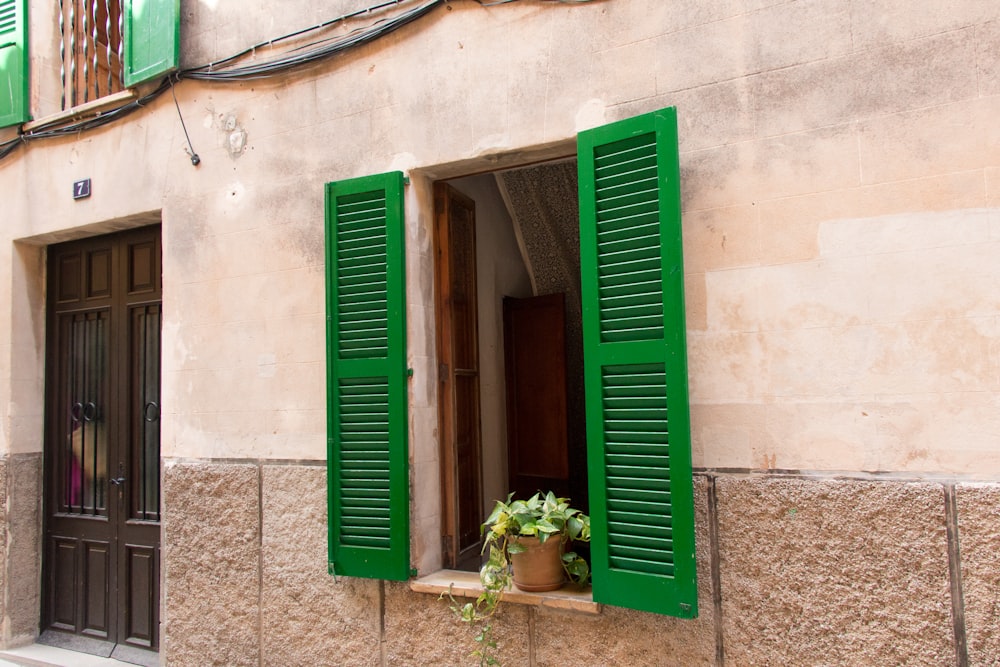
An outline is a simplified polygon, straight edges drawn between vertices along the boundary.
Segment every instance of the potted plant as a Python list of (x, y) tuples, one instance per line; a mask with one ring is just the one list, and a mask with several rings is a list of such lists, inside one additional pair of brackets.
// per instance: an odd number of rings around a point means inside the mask
[(483, 552), (490, 550), (491, 558), (494, 549), (509, 554), (512, 564), (514, 586), (522, 590), (534, 592), (553, 590), (561, 587), (567, 578), (579, 584), (585, 583), (589, 577), (589, 567), (585, 560), (572, 551), (564, 553), (565, 545), (572, 540), (590, 541), (590, 519), (579, 510), (571, 507), (567, 498), (557, 498), (553, 492), (544, 495), (537, 493), (527, 500), (515, 500), (511, 493), (505, 501), (498, 501), (481, 529), (485, 534)]
[[(566, 544), (572, 540), (590, 541), (590, 518), (571, 506), (567, 498), (560, 498), (549, 492), (543, 496), (539, 492), (527, 500), (514, 500), (512, 492), (505, 501), (499, 501), (480, 529), (485, 536), (481, 553), (489, 555), (479, 572), (483, 591), (474, 602), (460, 603), (448, 592), (451, 609), (461, 621), (478, 628), (475, 640), (480, 646), (471, 654), (480, 660), (480, 665), (499, 665), (496, 640), (493, 635), (492, 618), (505, 592), (513, 584), (523, 590), (538, 591), (553, 590), (562, 586), (567, 579), (581, 585), (589, 579), (590, 571), (587, 561), (572, 551), (564, 553)], [(533, 572), (538, 560), (544, 562), (544, 573), (539, 580)]]

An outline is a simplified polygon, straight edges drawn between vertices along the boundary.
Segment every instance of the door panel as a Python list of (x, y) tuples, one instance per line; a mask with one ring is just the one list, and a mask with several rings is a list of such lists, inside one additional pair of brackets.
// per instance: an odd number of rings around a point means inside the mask
[(149, 593), (155, 586), (155, 580), (159, 574), (156, 565), (155, 550), (141, 545), (127, 545), (128, 578), (127, 583), (128, 606), (130, 610), (127, 637), (130, 642), (148, 645), (153, 641), (155, 632), (155, 616)]
[(565, 296), (560, 293), (526, 298), (506, 297), (503, 302), (504, 330), (504, 350), (507, 398), (509, 481), (510, 488), (520, 498), (526, 498), (539, 491), (546, 492), (550, 490), (561, 496), (569, 495), (569, 468), (567, 422)]
[(162, 318), (159, 227), (52, 246), (49, 251), (49, 334), (47, 358), (44, 603), (42, 626), (106, 641), (156, 649), (158, 642), (159, 501), (160, 331)]
[(49, 559), (51, 574), (54, 580), (54, 586), (61, 594), (54, 597), (50, 604), (52, 611), (52, 626), (61, 629), (73, 631), (76, 626), (76, 615), (77, 599), (75, 583), (78, 579), (77, 568), (77, 559), (78, 544), (75, 539), (55, 537), (51, 539), (52, 547), (52, 555)]
[(108, 638), (109, 624), (108, 606), (109, 570), (111, 562), (111, 548), (108, 542), (97, 542), (86, 540), (83, 543), (86, 575), (84, 580), (85, 596), (85, 615), (83, 625), (85, 634), (103, 639)]

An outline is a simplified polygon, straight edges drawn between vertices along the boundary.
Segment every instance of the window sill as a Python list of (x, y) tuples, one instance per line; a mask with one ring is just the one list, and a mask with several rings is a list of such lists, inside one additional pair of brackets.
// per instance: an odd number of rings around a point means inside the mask
[[(561, 589), (542, 593), (524, 592), (514, 588), (508, 590), (503, 597), (503, 602), (579, 612), (594, 615), (601, 614), (601, 605), (593, 601), (590, 586), (580, 589), (573, 585), (568, 585)], [(416, 592), (438, 595), (447, 594), (449, 589), (454, 597), (476, 598), (483, 591), (478, 573), (452, 570), (442, 570), (410, 581), (410, 589)]]
[(22, 127), (24, 132), (29, 132), (38, 128), (76, 120), (86, 117), (95, 116), (108, 109), (116, 108), (134, 100), (138, 95), (136, 89), (129, 89), (102, 97), (96, 100), (75, 106), (66, 110), (24, 123)]

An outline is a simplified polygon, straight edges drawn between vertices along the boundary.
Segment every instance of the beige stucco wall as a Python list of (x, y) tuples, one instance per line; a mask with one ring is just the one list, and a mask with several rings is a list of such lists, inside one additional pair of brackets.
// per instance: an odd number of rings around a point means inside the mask
[[(933, 18), (902, 3), (805, 2), (511, 4), (485, 8), (472, 1), (452, 3), (388, 38), (293, 76), (236, 84), (179, 83), (176, 94), (201, 165), (191, 167), (176, 110), (168, 94), (122, 123), (76, 137), (31, 143), (0, 163), (6, 194), (2, 284), (12, 306), (0, 315), (0, 385), (4, 386), (2, 447), (9, 451), (38, 450), (38, 417), (41, 338), (25, 327), (39, 307), (38, 267), (13, 260), (11, 241), (46, 242), (160, 216), (163, 220), (165, 261), (164, 456), (322, 459), (325, 451), (323, 398), (322, 183), (397, 168), (429, 181), (529, 159), (550, 145), (552, 154), (571, 155), (576, 130), (672, 104), (679, 110), (695, 466), (705, 467), (938, 472), (989, 477), (1000, 474), (997, 327), (1000, 161), (999, 11), (989, 3), (961, 1)], [(302, 7), (265, 26), (244, 3), (183, 3), (185, 64), (199, 63), (339, 8)], [(410, 195), (408, 203), (411, 356), (417, 377), (432, 371), (432, 351), (419, 338), (434, 327), (428, 305), (430, 200)], [(44, 21), (38, 20), (32, 90), (52, 86)], [(92, 177), (94, 196), (75, 203), (68, 194), (73, 179)], [(46, 16), (50, 3), (35, 2), (32, 15)], [(433, 428), (416, 422), (414, 441)], [(437, 417), (417, 410), (415, 422)]]
[[(747, 663), (779, 655), (790, 664), (822, 654), (844, 665), (865, 642), (887, 642), (880, 624), (912, 619), (928, 632), (906, 637), (896, 657), (911, 664), (938, 664), (954, 654), (949, 563), (959, 563), (942, 535), (947, 519), (940, 485), (958, 484), (958, 524), (971, 546), (962, 560), (971, 664), (987, 664), (1000, 635), (994, 602), (997, 517), (990, 507), (1000, 475), (1000, 211), (1000, 4), (979, 0), (939, 3), (892, 0), (513, 2), (492, 7), (456, 0), (391, 36), (291, 76), (235, 84), (177, 83), (176, 98), (201, 165), (194, 168), (170, 93), (121, 122), (73, 137), (29, 142), (0, 162), (0, 452), (9, 457), (41, 452), (44, 374), (44, 245), (58, 241), (162, 220), (164, 253), (163, 454), (165, 461), (165, 655), (185, 665), (224, 639), (201, 634), (195, 617), (219, 603), (212, 620), (250, 643), (221, 645), (229, 664), (296, 664), (283, 638), (302, 630), (289, 601), (344, 621), (332, 636), (356, 638), (360, 664), (395, 664), (444, 648), (413, 644), (398, 615), (430, 613), (441, 606), (398, 585), (323, 580), (321, 480), (314, 467), (325, 458), (323, 183), (397, 168), (406, 171), (407, 263), (413, 561), (423, 573), (440, 564), (431, 224), (433, 181), (573, 154), (575, 132), (666, 106), (678, 107), (694, 465), (708, 473), (718, 502), (701, 499), (720, 531), (712, 540), (721, 570), (702, 607), (713, 629), (615, 610), (579, 626), (622, 638), (616, 628), (647, 628), (594, 659), (602, 664), (640, 664), (638, 643), (662, 635), (675, 647), (697, 635), (696, 656), (673, 664), (712, 663), (720, 647)], [(184, 67), (219, 59), (247, 45), (361, 7), (364, 2), (283, 2), (280, 13), (262, 2), (182, 1)], [(753, 550), (769, 540), (784, 554), (827, 536), (826, 516), (836, 525), (856, 519), (875, 537), (876, 556), (857, 580), (842, 579), (838, 564), (869, 553), (845, 534), (823, 572), (793, 558), (781, 569)], [(58, 63), (51, 2), (32, 0), (32, 107), (36, 118), (59, 110)], [(845, 631), (842, 643), (790, 642), (789, 627), (802, 616), (811, 632)], [(310, 541), (285, 562), (279, 548), (291, 510)], [(246, 494), (243, 514), (197, 499), (205, 491)], [(37, 603), (22, 592), (8, 626), (22, 628)], [(552, 664), (562, 645), (540, 641), (531, 647), (534, 664)], [(855, 590), (862, 621), (825, 602)], [(511, 622), (537, 636), (537, 612), (514, 609)], [(303, 505), (289, 509), (276, 489), (303, 486)], [(72, 181), (92, 177), (93, 196), (72, 201)], [(15, 497), (8, 482), (6, 508), (37, 506)], [(888, 547), (901, 533), (910, 542), (902, 555)], [(224, 560), (197, 560), (195, 552), (218, 549)], [(789, 508), (810, 507), (785, 531)], [(783, 592), (812, 595), (801, 609)], [(888, 621), (879, 585), (892, 595)], [(779, 470), (778, 482), (748, 472)]]

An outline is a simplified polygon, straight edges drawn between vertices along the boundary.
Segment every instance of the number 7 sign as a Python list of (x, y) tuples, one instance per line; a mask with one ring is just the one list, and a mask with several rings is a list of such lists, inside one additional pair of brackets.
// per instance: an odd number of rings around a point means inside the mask
[(89, 197), (91, 194), (91, 179), (87, 178), (82, 180), (75, 181), (73, 184), (73, 199), (79, 199)]

